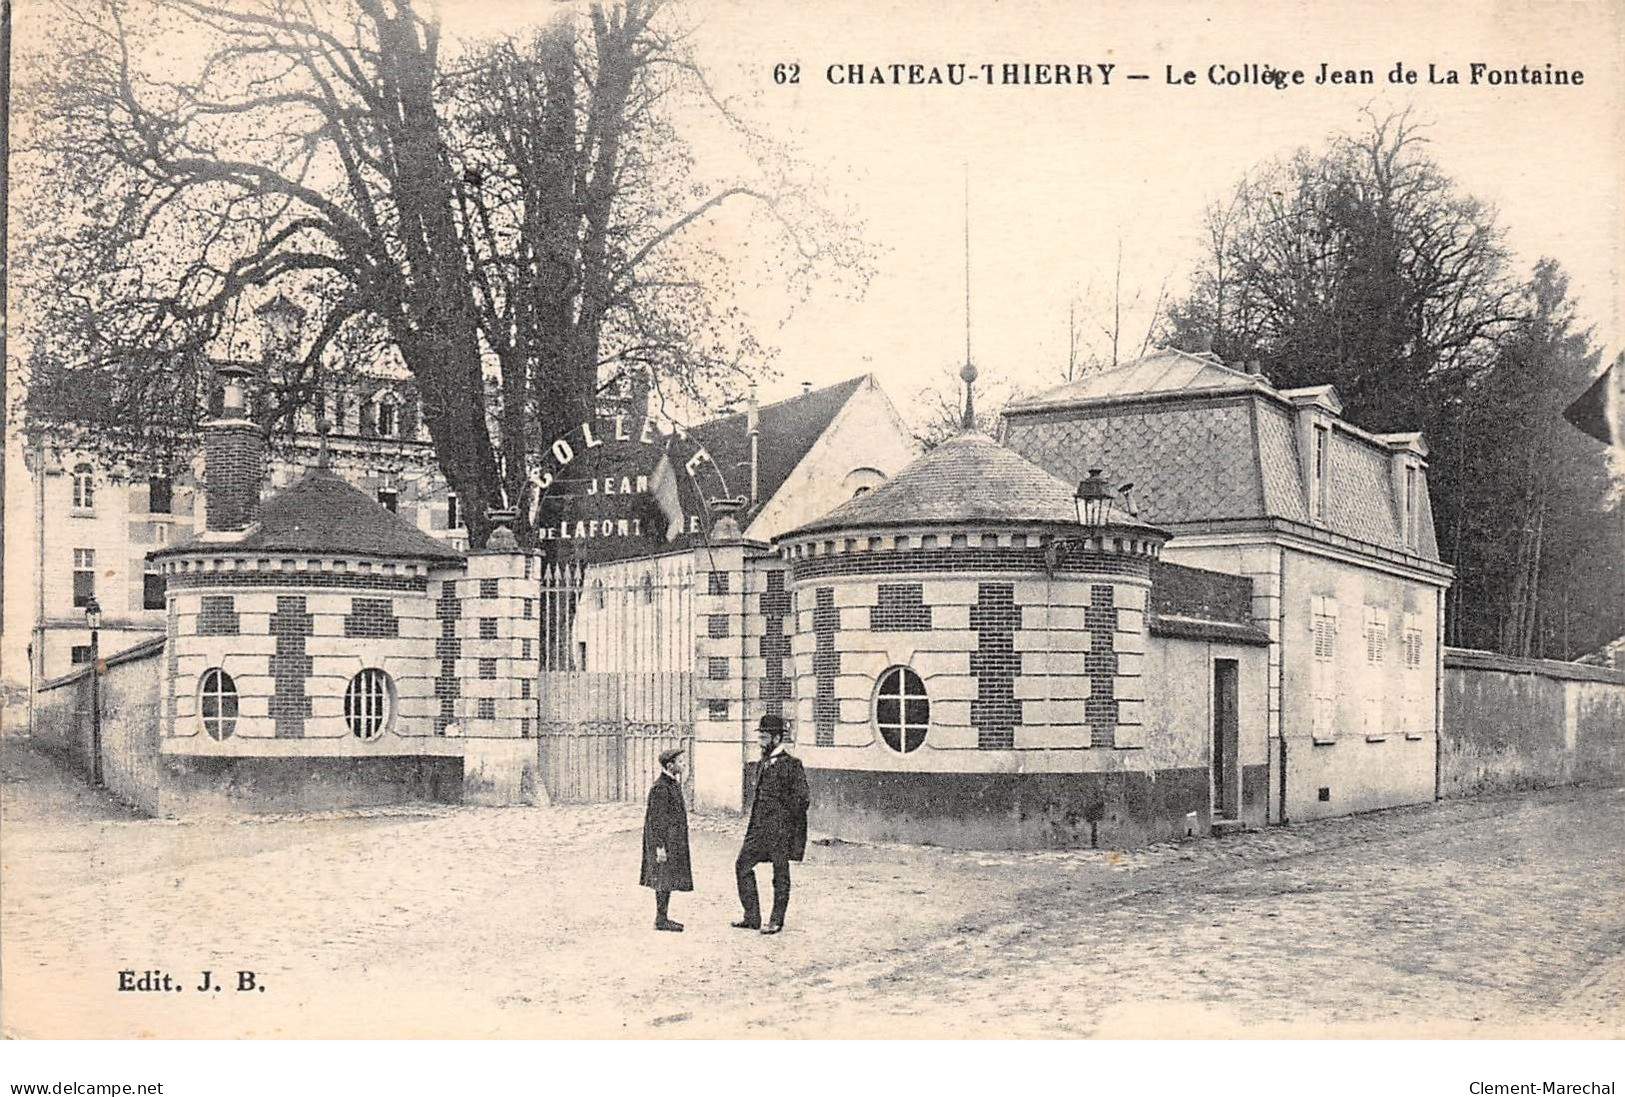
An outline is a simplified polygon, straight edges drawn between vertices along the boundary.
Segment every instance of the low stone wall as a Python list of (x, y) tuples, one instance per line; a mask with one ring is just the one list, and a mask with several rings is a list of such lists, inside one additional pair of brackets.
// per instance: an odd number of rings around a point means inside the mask
[(1459, 798), (1491, 792), (1568, 784), (1625, 781), (1625, 672), (1573, 663), (1515, 658), (1465, 649), (1445, 649), (1443, 691), (1443, 729), (1439, 748), (1438, 797)]
[(535, 774), (535, 740), (465, 741), (476, 760), (473, 772), (465, 778), (464, 759), (458, 756), (302, 757), (215, 757), (162, 753), (160, 746), (161, 691), (165, 645), (161, 637), (103, 658), (99, 680), (88, 665), (41, 685), (36, 697), (33, 739), (41, 747), (64, 756), (89, 780), (93, 772), (93, 700), (99, 693), (102, 774), (106, 788), (125, 803), (151, 816), (176, 817), (218, 813), (294, 812), (390, 805), (414, 801), (503, 804), (545, 802), (545, 792)]
[(462, 759), (454, 756), (432, 757), (394, 756), (374, 758), (305, 757), (209, 757), (170, 755), (162, 757), (160, 814), (171, 818), (226, 814), (289, 813), (388, 806), (413, 802), (460, 803), (463, 798)]
[[(1205, 767), (1148, 772), (1127, 770), (1084, 773), (924, 773), (808, 769), (812, 828), (849, 839), (927, 844), (970, 849), (1093, 848), (1120, 849), (1210, 833), (1210, 773)], [(1264, 826), (1268, 788), (1268, 766), (1248, 765), (1241, 770), (1241, 818), (1251, 826)]]
[(94, 771), (93, 740), (97, 735), (92, 703), (99, 693), (100, 723), (99, 734), (103, 781), (110, 792), (126, 803), (151, 815), (160, 814), (160, 780), (158, 745), (163, 638), (156, 638), (103, 658), (99, 680), (89, 665), (41, 685), (36, 702), (33, 737), (41, 746), (67, 756), (88, 778)]

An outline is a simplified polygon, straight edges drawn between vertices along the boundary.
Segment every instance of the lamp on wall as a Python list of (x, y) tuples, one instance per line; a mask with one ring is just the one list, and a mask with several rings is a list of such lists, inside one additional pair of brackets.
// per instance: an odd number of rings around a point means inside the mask
[(1078, 523), (1083, 526), (1098, 527), (1107, 524), (1110, 508), (1115, 492), (1110, 482), (1105, 479), (1100, 468), (1089, 469), (1089, 476), (1079, 483), (1075, 495), (1075, 503)]
[(101, 672), (99, 653), (99, 629), (101, 622), (101, 609), (96, 599), (92, 594), (85, 603), (84, 610), (90, 633), (91, 700), (91, 753), (92, 783), (96, 788), (103, 785), (99, 683)]

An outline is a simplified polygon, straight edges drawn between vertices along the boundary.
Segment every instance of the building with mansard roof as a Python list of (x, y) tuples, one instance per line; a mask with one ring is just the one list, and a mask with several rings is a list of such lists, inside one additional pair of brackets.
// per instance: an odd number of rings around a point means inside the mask
[(1253, 616), (1269, 634), (1268, 725), (1271, 821), (1296, 820), (1431, 800), (1440, 712), (1443, 602), (1453, 571), (1439, 559), (1428, 496), (1426, 443), (1418, 433), (1379, 434), (1347, 421), (1331, 385), (1279, 390), (1255, 370), (1231, 368), (1210, 355), (1164, 350), (1016, 403), (1005, 412), (1001, 442), (1066, 481), (1098, 463), (1131, 482), (1142, 516), (1172, 533), (1165, 560), (1244, 576), (1253, 583)]

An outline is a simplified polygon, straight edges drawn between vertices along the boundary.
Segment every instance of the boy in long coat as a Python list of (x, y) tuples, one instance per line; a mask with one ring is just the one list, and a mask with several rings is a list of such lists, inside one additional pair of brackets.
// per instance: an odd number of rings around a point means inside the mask
[[(807, 814), (810, 801), (809, 789), (802, 763), (784, 749), (785, 726), (781, 718), (770, 715), (762, 717), (758, 731), (762, 755), (750, 804), (747, 832), (736, 862), (736, 879), (744, 916), (734, 927), (759, 930), (766, 935), (782, 931), (791, 891), (789, 862), (803, 860), (807, 838)], [(768, 923), (762, 924), (754, 865), (765, 862), (773, 864), (774, 902)]]
[(671, 891), (693, 891), (686, 811), (680, 783), (681, 774), (680, 749), (663, 751), (659, 757), (662, 769), (648, 796), (643, 835), (643, 852), (640, 880), (641, 885), (655, 890), (656, 900), (655, 930), (681, 932), (685, 926), (668, 918)]

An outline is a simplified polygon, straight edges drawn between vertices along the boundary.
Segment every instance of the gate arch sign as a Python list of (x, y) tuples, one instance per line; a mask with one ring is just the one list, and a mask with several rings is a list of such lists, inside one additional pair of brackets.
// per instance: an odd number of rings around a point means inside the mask
[(614, 415), (587, 420), (554, 440), (542, 453), (530, 477), (530, 518), (540, 546), (551, 559), (610, 560), (659, 552), (705, 535), (708, 500), (729, 497), (724, 476), (703, 444), (679, 424), (665, 424), (650, 416)]

